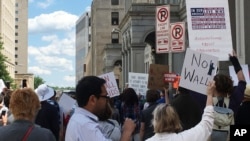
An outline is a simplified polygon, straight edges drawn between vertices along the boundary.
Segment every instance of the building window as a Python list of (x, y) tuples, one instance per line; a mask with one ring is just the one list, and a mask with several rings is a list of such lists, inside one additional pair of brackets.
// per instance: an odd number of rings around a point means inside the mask
[(18, 18), (15, 18), (15, 21), (18, 21)]
[(18, 43), (18, 40), (15, 40), (15, 43)]
[(111, 39), (112, 37), (111, 42), (112, 43), (119, 43), (119, 33), (118, 32), (114, 32), (112, 33), (111, 34)]
[(18, 14), (18, 11), (15, 11), (16, 14)]
[(112, 25), (118, 25), (119, 23), (119, 13), (117, 12), (112, 12), (111, 15), (111, 19)]
[(86, 72), (86, 64), (84, 64), (83, 67), (83, 71)]
[(18, 62), (15, 62), (15, 65), (18, 65)]
[(89, 34), (88, 38), (89, 40), (87, 41), (91, 42), (91, 34)]
[(15, 25), (15, 29), (18, 29), (18, 25)]
[(18, 55), (16, 53), (15, 58), (18, 58)]
[(119, 5), (119, 0), (111, 0), (111, 5)]
[(18, 7), (18, 3), (16, 3), (15, 6)]
[(15, 71), (15, 73), (18, 73), (18, 71)]
[(89, 18), (89, 28), (91, 25), (91, 18)]
[(15, 47), (16, 52), (18, 49), (18, 47)]
[(15, 36), (18, 36), (18, 33), (16, 31)]

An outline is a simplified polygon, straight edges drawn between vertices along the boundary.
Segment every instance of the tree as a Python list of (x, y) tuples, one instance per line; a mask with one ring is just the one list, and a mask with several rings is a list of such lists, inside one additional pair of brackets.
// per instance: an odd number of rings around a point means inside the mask
[(45, 83), (47, 81), (44, 81), (41, 77), (37, 76), (35, 76), (34, 79), (34, 89), (35, 89), (40, 85)]
[(11, 78), (9, 72), (7, 71), (7, 67), (5, 63), (7, 60), (7, 58), (2, 52), (4, 48), (3, 46), (3, 42), (1, 40), (1, 36), (0, 38), (0, 79), (2, 79), (5, 83), (8, 82), (11, 84), (12, 84), (13, 80), (13, 78)]

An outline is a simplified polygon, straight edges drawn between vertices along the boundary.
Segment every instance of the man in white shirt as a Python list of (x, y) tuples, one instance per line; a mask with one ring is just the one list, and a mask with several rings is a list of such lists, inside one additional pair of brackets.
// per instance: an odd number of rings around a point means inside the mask
[[(94, 76), (86, 76), (79, 81), (76, 87), (76, 99), (79, 107), (76, 108), (74, 113), (70, 119), (68, 124), (67, 127), (66, 132), (65, 141), (93, 141), (91, 140), (100, 141), (111, 141), (111, 139), (107, 139), (103, 134), (100, 129), (98, 122), (98, 115), (103, 114), (101, 113), (106, 111), (105, 110), (109, 98), (105, 86), (106, 81), (104, 79)], [(126, 119), (126, 120), (123, 126), (123, 129), (120, 141), (129, 141), (133, 132), (135, 127), (135, 123), (130, 119)]]

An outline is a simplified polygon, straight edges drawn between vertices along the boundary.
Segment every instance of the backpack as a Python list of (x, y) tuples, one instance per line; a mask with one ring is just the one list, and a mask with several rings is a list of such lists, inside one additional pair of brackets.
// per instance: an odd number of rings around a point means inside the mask
[(230, 127), (230, 125), (233, 125), (234, 123), (234, 111), (233, 113), (232, 109), (228, 108), (229, 106), (229, 98), (223, 98), (223, 107), (219, 106), (219, 101), (217, 97), (215, 97), (213, 98), (214, 108), (214, 124), (213, 128), (214, 130), (225, 131), (229, 131)]

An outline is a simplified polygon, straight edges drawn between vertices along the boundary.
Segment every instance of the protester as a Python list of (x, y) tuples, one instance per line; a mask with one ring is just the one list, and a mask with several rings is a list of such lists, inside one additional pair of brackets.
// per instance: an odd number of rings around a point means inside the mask
[(50, 98), (54, 96), (54, 90), (46, 85), (47, 84), (42, 84), (38, 86), (38, 87), (35, 91), (37, 94), (41, 103), (41, 108), (38, 113), (35, 120), (35, 123), (39, 125), (44, 128), (50, 129), (54, 135), (57, 141), (59, 140), (59, 133), (60, 127), (59, 122), (60, 124), (60, 119), (58, 116), (58, 110), (55, 106), (50, 104), (48, 101)]
[(137, 141), (141, 140), (140, 139), (139, 133), (140, 127), (140, 111), (141, 113), (140, 107), (139, 100), (137, 95), (134, 89), (132, 88), (127, 88), (127, 89), (123, 91), (122, 103), (121, 110), (122, 123), (126, 118), (130, 118), (136, 123), (136, 127), (132, 137), (132, 140)]
[[(109, 98), (105, 87), (105, 83), (106, 83), (104, 79), (94, 76), (86, 76), (81, 79), (78, 83), (76, 87), (76, 99), (79, 107), (76, 108), (74, 113), (70, 119), (68, 124), (67, 126), (65, 140), (68, 141), (111, 141), (111, 139), (106, 138), (104, 134), (102, 133), (100, 129), (100, 125), (98, 123), (98, 116), (103, 113), (107, 104)], [(120, 141), (129, 141), (134, 130), (135, 126), (134, 122), (131, 119), (127, 118), (124, 123), (122, 131), (122, 133)]]
[(202, 113), (198, 105), (190, 95), (188, 90), (182, 87), (179, 87), (177, 91), (178, 91), (177, 95), (172, 99), (171, 104), (175, 109), (179, 116), (183, 130), (186, 130), (191, 128), (198, 124), (201, 120)]
[(7, 125), (7, 114), (9, 110), (8, 109), (4, 104), (4, 96), (2, 95), (0, 95), (0, 126), (4, 126)]
[(246, 87), (244, 94), (244, 99), (240, 106), (238, 110), (238, 112), (236, 116), (235, 123), (237, 125), (250, 125), (250, 85), (249, 83)]
[(25, 140), (34, 141), (56, 141), (55, 137), (54, 136), (50, 130), (43, 128), (40, 127), (34, 124), (34, 121), (36, 114), (40, 108), (40, 104), (39, 100), (37, 96), (33, 90), (29, 88), (22, 88), (24, 89), (19, 89), (13, 92), (13, 93), (10, 100), (10, 109), (15, 119), (13, 123), (3, 127), (0, 127), (0, 141), (20, 141)]
[[(233, 82), (231, 78), (227, 75), (221, 74), (217, 74), (214, 78), (216, 88), (215, 90), (215, 94), (216, 98), (214, 98), (214, 105), (219, 107), (223, 107), (233, 111), (235, 117), (237, 114), (238, 109), (243, 99), (244, 95), (244, 91), (246, 87), (246, 83), (244, 75), (240, 64), (238, 60), (235, 52), (233, 52), (232, 56), (230, 53), (229, 58), (233, 65), (239, 81), (237, 86), (233, 88)], [(230, 125), (234, 124), (234, 120), (231, 120), (231, 122), (229, 125), (222, 127), (216, 123), (214, 125), (213, 129), (214, 129), (211, 135), (211, 141), (227, 141), (229, 138)]]
[(204, 110), (203, 116), (201, 122), (200, 122), (194, 127), (185, 131), (181, 132), (182, 129), (181, 122), (176, 111), (175, 111), (173, 107), (167, 104), (161, 104), (157, 106), (153, 113), (154, 118), (153, 119), (152, 123), (153, 123), (155, 135), (152, 137), (146, 140), (147, 141), (206, 141), (210, 135), (211, 134), (214, 120), (213, 99), (213, 92), (215, 88), (214, 82), (209, 82), (207, 89), (207, 98), (206, 107)]
[(149, 105), (146, 109), (142, 111), (140, 121), (140, 141), (144, 141), (144, 140), (153, 136), (154, 134), (152, 122), (151, 122), (153, 118), (153, 114), (152, 116), (153, 111), (156, 107), (158, 105), (157, 101), (159, 98), (160, 97), (157, 91), (152, 89), (151, 90), (147, 90), (146, 95), (146, 101)]

